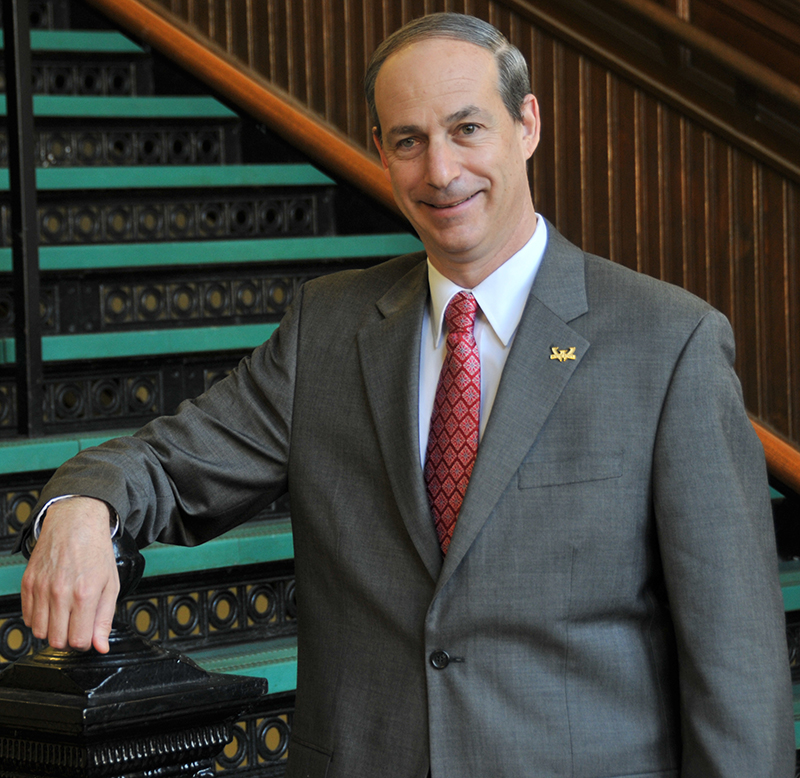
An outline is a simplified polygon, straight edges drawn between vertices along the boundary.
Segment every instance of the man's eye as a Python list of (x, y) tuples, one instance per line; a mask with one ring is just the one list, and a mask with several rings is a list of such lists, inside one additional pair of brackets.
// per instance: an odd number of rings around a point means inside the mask
[(415, 144), (415, 138), (403, 138), (397, 143), (397, 147), (401, 149), (408, 149), (412, 148)]
[(474, 124), (466, 124), (461, 129), (463, 135), (469, 135), (474, 134), (478, 130), (478, 126)]

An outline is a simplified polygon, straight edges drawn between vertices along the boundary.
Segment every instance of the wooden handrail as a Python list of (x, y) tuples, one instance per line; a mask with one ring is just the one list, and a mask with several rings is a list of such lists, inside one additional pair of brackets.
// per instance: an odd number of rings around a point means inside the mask
[[(675, 15), (671, 10), (651, 0), (609, 0), (617, 5), (652, 24), (678, 42), (720, 64), (740, 79), (754, 86), (796, 108), (800, 108), (800, 86), (721, 40)], [(539, 18), (546, 16), (551, 24), (557, 27), (562, 26), (541, 8), (528, 0), (505, 0), (506, 4), (530, 17)], [(570, 5), (568, 0), (565, 4), (567, 10)]]
[(721, 40), (679, 17), (666, 7), (651, 0), (610, 0), (614, 3), (654, 24), (661, 30), (667, 32), (679, 42), (714, 60), (739, 77), (753, 85), (795, 107), (800, 108), (800, 85), (782, 76), (771, 69)]
[(87, 0), (90, 4), (143, 42), (151, 46), (200, 79), (221, 96), (267, 126), (323, 167), (335, 177), (344, 179), (394, 212), (399, 214), (390, 186), (379, 164), (362, 149), (334, 129), (324, 126), (321, 119), (313, 115), (289, 95), (276, 87), (254, 71), (245, 68), (226, 52), (209, 40), (200, 37), (184, 22), (150, 0)]
[(768, 468), (772, 475), (800, 496), (800, 452), (768, 429), (760, 422), (751, 418), (752, 423), (760, 439), (765, 452)]

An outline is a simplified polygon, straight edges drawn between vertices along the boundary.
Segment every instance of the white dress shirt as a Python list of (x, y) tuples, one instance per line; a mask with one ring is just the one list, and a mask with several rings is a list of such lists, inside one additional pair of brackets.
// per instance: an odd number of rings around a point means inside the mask
[(471, 291), (479, 306), (474, 332), (481, 362), (480, 436), (482, 436), (493, 405), (505, 363), (547, 243), (547, 227), (544, 219), (539, 218), (534, 233), (527, 244), (472, 290), (465, 290), (444, 276), (428, 261), (428, 274), (430, 298), (423, 317), (420, 351), (419, 408), (419, 437), (421, 461), (423, 468), (436, 390), (446, 351), (444, 328), (444, 313), (452, 297), (460, 291)]

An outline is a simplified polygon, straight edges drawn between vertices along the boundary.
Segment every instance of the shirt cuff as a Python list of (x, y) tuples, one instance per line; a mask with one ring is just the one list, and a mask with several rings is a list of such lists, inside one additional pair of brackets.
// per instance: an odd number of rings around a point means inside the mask
[[(76, 494), (67, 494), (50, 499), (39, 512), (34, 521), (32, 533), (34, 543), (39, 537), (42, 523), (45, 517), (47, 511), (54, 503), (67, 499), (85, 496)], [(110, 518), (110, 525), (111, 537), (113, 538), (118, 534), (121, 523), (118, 512), (108, 503), (103, 502), (106, 504), (109, 510)]]

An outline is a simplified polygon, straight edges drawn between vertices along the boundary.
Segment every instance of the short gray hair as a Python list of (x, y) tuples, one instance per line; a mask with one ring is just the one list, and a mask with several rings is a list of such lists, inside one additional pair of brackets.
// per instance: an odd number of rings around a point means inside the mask
[(510, 115), (517, 121), (522, 121), (521, 106), (524, 99), (531, 91), (528, 67), (520, 51), (508, 41), (502, 33), (489, 23), (472, 16), (450, 12), (443, 12), (424, 16), (413, 20), (396, 31), (383, 41), (375, 51), (367, 67), (364, 83), (366, 98), (372, 124), (377, 128), (377, 135), (381, 138), (381, 129), (375, 102), (375, 85), (380, 68), (392, 54), (413, 43), (430, 38), (447, 38), (472, 43), (488, 50), (494, 55), (499, 75), (498, 91)]

